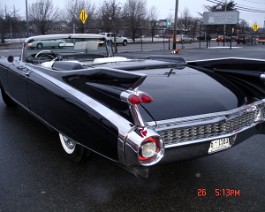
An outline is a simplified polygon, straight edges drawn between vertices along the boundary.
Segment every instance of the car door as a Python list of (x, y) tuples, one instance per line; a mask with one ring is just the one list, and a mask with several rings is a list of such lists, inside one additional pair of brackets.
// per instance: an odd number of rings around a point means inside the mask
[(8, 90), (11, 96), (19, 103), (26, 108), (28, 108), (28, 104), (27, 87), (27, 83), (30, 72), (30, 69), (23, 63), (15, 61), (9, 66), (8, 75)]
[(123, 41), (122, 37), (120, 36), (122, 35), (117, 35), (116, 38), (116, 42), (118, 43), (122, 43)]

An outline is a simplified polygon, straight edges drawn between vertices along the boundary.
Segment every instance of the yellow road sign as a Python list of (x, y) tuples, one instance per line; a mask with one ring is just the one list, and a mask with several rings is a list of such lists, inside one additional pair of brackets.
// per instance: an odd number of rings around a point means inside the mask
[(256, 32), (259, 28), (258, 24), (254, 23), (256, 24), (253, 24), (252, 29)]
[(88, 15), (84, 9), (82, 9), (80, 13), (79, 17), (82, 23), (85, 24), (86, 20), (87, 22), (88, 16)]

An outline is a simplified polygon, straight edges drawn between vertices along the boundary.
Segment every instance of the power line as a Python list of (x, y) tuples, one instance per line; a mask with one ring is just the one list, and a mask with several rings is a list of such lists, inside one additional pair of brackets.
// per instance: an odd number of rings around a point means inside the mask
[(263, 4), (264, 6), (264, 1), (255, 1), (245, 0), (241, 0), (243, 1), (256, 4)]
[(265, 13), (265, 10), (261, 10), (248, 8), (239, 6), (234, 7), (238, 10), (244, 11), (247, 12), (261, 13)]
[[(260, 9), (255, 7), (245, 6), (247, 5), (242, 5), (235, 3), (235, 9), (239, 10), (240, 11), (255, 13), (265, 13), (265, 10)], [(224, 4), (224, 2), (219, 0), (206, 0), (209, 2), (216, 4)]]

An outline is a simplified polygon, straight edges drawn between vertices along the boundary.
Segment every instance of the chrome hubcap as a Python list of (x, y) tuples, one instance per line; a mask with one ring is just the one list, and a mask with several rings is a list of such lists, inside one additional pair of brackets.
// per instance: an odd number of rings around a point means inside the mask
[(68, 137), (63, 135), (59, 133), (60, 140), (63, 148), (67, 154), (73, 154), (75, 150), (77, 144), (76, 141), (73, 140), (69, 138)]
[(65, 144), (68, 148), (72, 150), (73, 149), (75, 148), (76, 144), (76, 142), (64, 136), (63, 135), (63, 139)]

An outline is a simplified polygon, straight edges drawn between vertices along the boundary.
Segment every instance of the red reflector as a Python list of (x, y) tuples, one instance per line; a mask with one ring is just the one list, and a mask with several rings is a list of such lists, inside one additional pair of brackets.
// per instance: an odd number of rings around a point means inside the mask
[(149, 94), (145, 93), (141, 93), (140, 96), (142, 102), (145, 103), (149, 103), (153, 102), (153, 99)]
[(131, 104), (135, 104), (135, 105), (143, 103), (142, 102), (142, 101), (140, 97), (134, 94), (131, 94), (128, 99), (128, 102)]

